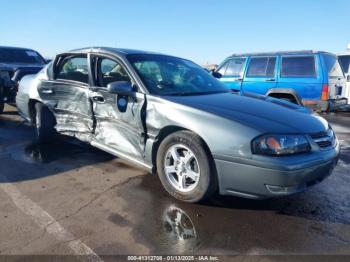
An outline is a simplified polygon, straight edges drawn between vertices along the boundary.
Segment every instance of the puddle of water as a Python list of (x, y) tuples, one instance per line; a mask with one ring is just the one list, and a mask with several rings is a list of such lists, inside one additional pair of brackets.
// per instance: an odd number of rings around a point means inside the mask
[(49, 163), (58, 159), (66, 158), (82, 152), (87, 149), (82, 148), (78, 146), (67, 143), (39, 144), (35, 142), (29, 142), (31, 143), (14, 144), (16, 145), (9, 146), (5, 149), (4, 153), (10, 155), (11, 158), (15, 160), (20, 161), (31, 164), (40, 163)]
[[(336, 208), (329, 209), (333, 202), (316, 203), (324, 199), (314, 199), (311, 192), (308, 196), (304, 194), (282, 199), (262, 201), (249, 200), (231, 197), (216, 197), (211, 200), (201, 204), (190, 204), (177, 201), (170, 197), (163, 189), (156, 176), (148, 175), (132, 179), (121, 187), (115, 192), (116, 196), (123, 198), (126, 203), (123, 211), (128, 214), (128, 221), (119, 216), (112, 216), (108, 219), (119, 226), (128, 226), (132, 228), (132, 233), (137, 241), (146, 245), (156, 254), (206, 254), (210, 253), (223, 254), (270, 254), (275, 252), (279, 253), (332, 252), (342, 245), (350, 244), (350, 238), (342, 237), (337, 238), (337, 234), (333, 233), (326, 222), (321, 220), (328, 217), (321, 212), (341, 212)], [(309, 227), (315, 224), (319, 226), (325, 234), (318, 232), (314, 233)]]

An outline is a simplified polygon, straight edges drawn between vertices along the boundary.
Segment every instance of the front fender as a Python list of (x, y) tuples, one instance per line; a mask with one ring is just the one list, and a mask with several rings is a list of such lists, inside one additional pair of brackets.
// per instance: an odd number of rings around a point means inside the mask
[(217, 156), (226, 156), (242, 158), (251, 158), (251, 140), (260, 134), (260, 132), (241, 123), (230, 120), (204, 111), (181, 105), (159, 98), (150, 97), (147, 101), (146, 126), (148, 136), (155, 140), (163, 128), (171, 126), (189, 130), (195, 133), (203, 139), (208, 146), (214, 158)]

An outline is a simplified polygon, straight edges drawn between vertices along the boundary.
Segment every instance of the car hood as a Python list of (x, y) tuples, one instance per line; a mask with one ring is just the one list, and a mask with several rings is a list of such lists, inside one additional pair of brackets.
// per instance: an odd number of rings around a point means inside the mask
[(207, 112), (238, 122), (264, 133), (301, 133), (306, 134), (322, 132), (328, 130), (328, 122), (321, 117), (311, 113), (308, 109), (294, 104), (277, 99), (269, 97), (257, 95), (245, 95), (243, 96), (231, 93), (222, 93), (218, 94), (189, 96), (168, 96), (164, 99), (179, 104)]
[(38, 69), (38, 70), (44, 67), (44, 65), (40, 64), (32, 64), (14, 63), (0, 63), (0, 69), (11, 70), (15, 71), (19, 69)]

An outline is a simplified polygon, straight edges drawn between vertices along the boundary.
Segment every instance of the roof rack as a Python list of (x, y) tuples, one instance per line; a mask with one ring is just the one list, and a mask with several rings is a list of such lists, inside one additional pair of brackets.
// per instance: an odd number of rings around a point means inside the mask
[(323, 51), (309, 50), (298, 50), (296, 51), (284, 51), (266, 52), (261, 52), (243, 53), (237, 53), (230, 55), (233, 56), (252, 56), (252, 55), (256, 56), (273, 55), (281, 55), (298, 54), (308, 54), (323, 53), (327, 53)]

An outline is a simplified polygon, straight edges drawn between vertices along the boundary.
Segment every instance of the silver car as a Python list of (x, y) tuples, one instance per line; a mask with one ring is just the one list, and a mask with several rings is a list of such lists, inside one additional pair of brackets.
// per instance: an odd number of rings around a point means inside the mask
[(249, 198), (260, 199), (297, 193), (321, 181), (331, 173), (338, 160), (339, 145), (335, 135), (327, 121), (304, 108), (275, 98), (253, 95), (240, 96), (229, 90), (202, 68), (191, 61), (171, 56), (141, 51), (109, 48), (87, 48), (60, 54), (38, 74), (24, 77), (20, 83), (16, 99), (19, 114), (36, 127), (37, 140), (42, 143), (50, 142), (59, 134), (75, 137), (105, 151), (157, 173), (164, 187), (172, 196), (183, 201), (196, 202), (208, 197), (217, 191), (223, 195), (234, 195)]

